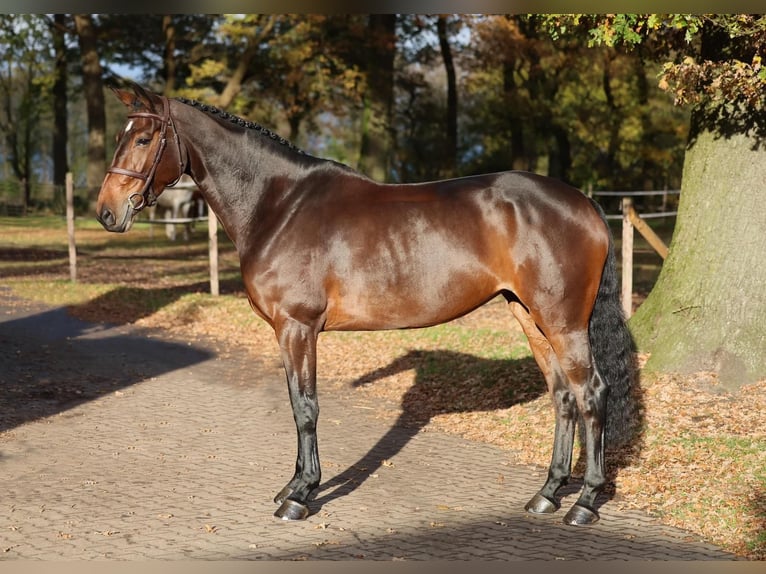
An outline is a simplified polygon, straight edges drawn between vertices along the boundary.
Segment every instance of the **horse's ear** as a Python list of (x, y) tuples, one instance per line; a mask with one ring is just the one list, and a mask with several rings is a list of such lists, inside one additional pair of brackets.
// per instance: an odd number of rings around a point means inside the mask
[(115, 94), (120, 101), (125, 105), (130, 108), (135, 108), (141, 105), (137, 99), (135, 94), (126, 90), (120, 88), (116, 86), (109, 86), (110, 88)]
[(137, 84), (131, 82), (132, 92), (115, 86), (109, 86), (123, 104), (135, 111), (143, 110), (150, 111), (156, 111), (154, 103), (155, 96)]
[(159, 97), (137, 84), (133, 83), (133, 89), (136, 96), (145, 108), (151, 111), (158, 112), (161, 106), (158, 109)]

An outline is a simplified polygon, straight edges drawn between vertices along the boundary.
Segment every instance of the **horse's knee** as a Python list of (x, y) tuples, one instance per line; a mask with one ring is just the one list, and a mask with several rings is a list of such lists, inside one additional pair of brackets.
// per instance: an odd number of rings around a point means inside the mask
[(293, 412), (296, 425), (299, 431), (306, 432), (315, 432), (319, 413), (319, 405), (315, 396), (309, 396), (300, 392), (297, 399), (294, 403)]

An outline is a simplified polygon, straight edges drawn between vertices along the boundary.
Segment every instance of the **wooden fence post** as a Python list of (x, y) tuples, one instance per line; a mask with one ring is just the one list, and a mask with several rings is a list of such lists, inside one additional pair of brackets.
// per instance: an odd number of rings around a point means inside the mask
[(67, 172), (65, 178), (66, 213), (68, 240), (69, 261), (70, 273), (70, 280), (76, 283), (77, 273), (76, 250), (74, 220), (74, 207), (73, 178), (71, 172)]
[(208, 226), (209, 248), (210, 274), (210, 283), (211, 295), (215, 296), (219, 295), (218, 253), (217, 230), (217, 217), (212, 208), (208, 204)]
[(634, 237), (633, 226), (630, 215), (633, 209), (632, 204), (632, 199), (629, 197), (622, 197), (622, 220), (623, 224), (622, 231), (622, 292), (621, 296), (623, 309), (626, 318), (630, 318), (632, 314), (632, 294), (633, 272), (633, 241)]

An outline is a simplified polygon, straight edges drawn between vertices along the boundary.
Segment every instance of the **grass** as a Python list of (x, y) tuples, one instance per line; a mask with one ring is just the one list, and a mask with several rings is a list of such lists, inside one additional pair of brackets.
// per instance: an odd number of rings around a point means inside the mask
[[(469, 315), (445, 325), (409, 331), (325, 333), (320, 337), (318, 369), (321, 387), (362, 394), (379, 409), (395, 409), (416, 425), (498, 445), (519, 462), (548, 466), (553, 429), (553, 414), (543, 381), (525, 339), (502, 300), (496, 300)], [(224, 235), (220, 236), (221, 297), (209, 296), (206, 230), (198, 230), (190, 242), (167, 242), (160, 228), (137, 227), (127, 235), (108, 235), (95, 221), (77, 219), (78, 282), (69, 282), (66, 227), (63, 218), (30, 216), (24, 218), (0, 217), (0, 277), (20, 297), (68, 308), (72, 314), (89, 321), (136, 324), (212, 341), (221, 354), (246, 352), (263, 361), (277, 363), (279, 355), (272, 329), (252, 313), (244, 295), (235, 251)], [(766, 381), (732, 393), (720, 388), (713, 374), (699, 373), (692, 376), (644, 375), (640, 391), (645, 417), (642, 447), (630, 463), (616, 470), (616, 505), (646, 510), (661, 519), (748, 558), (766, 559)], [(643, 286), (650, 286), (656, 276), (656, 254), (643, 254)]]

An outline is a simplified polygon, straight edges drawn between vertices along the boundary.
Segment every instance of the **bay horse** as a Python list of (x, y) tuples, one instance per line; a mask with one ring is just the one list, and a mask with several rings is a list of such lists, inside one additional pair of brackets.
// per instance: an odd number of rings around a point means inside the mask
[(632, 348), (619, 299), (613, 243), (602, 209), (580, 191), (553, 178), (513, 171), (416, 184), (380, 184), (338, 162), (310, 156), (267, 129), (208, 105), (180, 98), (168, 99), (134, 84), (131, 89), (111, 88), (130, 111), (97, 199), (97, 218), (108, 232), (127, 232), (139, 211), (154, 203), (162, 190), (186, 174), (192, 177), (238, 251), (245, 290), (252, 310), (273, 328), (281, 352), (298, 439), (295, 474), (273, 500), (279, 505), (274, 515), (286, 520), (304, 520), (310, 513), (308, 504), (321, 479), (316, 427), (319, 410), (316, 385), (317, 341), (320, 332), (332, 330), (384, 330), (433, 326), (457, 318), (502, 294), (523, 330), (546, 381), (556, 413), (553, 452), (546, 482), (524, 507), (531, 513), (552, 513), (561, 506), (556, 493), (570, 478), (575, 428), (580, 418), (586, 467), (580, 496), (563, 518), (568, 525), (588, 525), (600, 519), (594, 501), (605, 484), (605, 442), (627, 438), (631, 424)]

